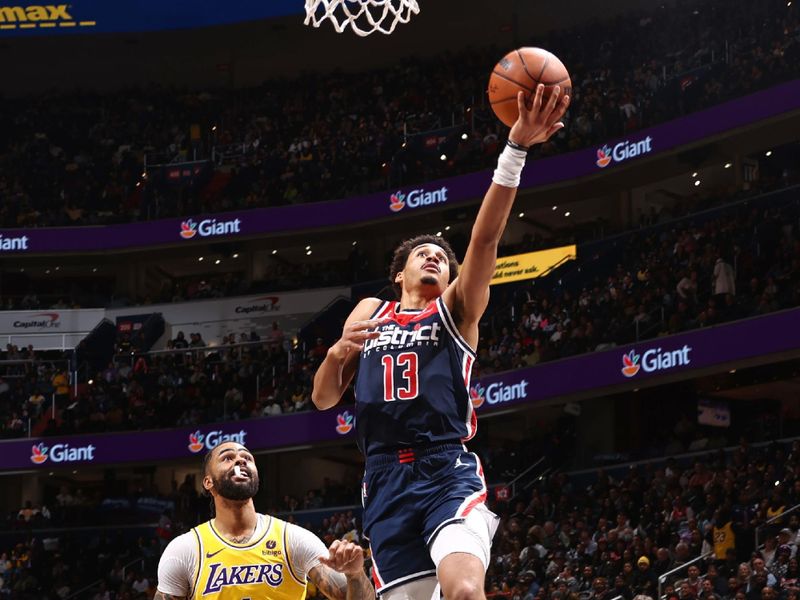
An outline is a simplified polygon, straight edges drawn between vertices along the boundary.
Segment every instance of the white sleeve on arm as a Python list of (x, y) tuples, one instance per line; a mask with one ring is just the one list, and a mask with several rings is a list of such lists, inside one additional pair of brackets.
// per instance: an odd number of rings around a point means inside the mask
[(301, 527), (291, 523), (287, 523), (287, 549), (292, 570), (300, 581), (304, 581), (311, 570), (320, 564), (319, 557), (328, 557), (328, 550), (317, 535)]
[(163, 552), (158, 565), (158, 584), (157, 588), (160, 592), (181, 598), (188, 598), (191, 591), (191, 587), (197, 562), (197, 541), (194, 533), (190, 531), (177, 537), (170, 542)]

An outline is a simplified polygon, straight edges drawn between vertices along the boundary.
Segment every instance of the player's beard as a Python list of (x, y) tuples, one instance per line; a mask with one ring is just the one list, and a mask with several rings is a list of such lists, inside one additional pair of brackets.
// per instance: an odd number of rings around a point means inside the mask
[(219, 479), (212, 479), (214, 487), (219, 495), (225, 499), (237, 501), (242, 501), (250, 499), (254, 497), (258, 491), (259, 487), (259, 480), (257, 472), (251, 472), (248, 480), (240, 482), (233, 481), (234, 471), (232, 470)]
[(421, 283), (425, 285), (438, 285), (439, 281), (435, 276), (431, 275), (424, 275), (421, 279)]

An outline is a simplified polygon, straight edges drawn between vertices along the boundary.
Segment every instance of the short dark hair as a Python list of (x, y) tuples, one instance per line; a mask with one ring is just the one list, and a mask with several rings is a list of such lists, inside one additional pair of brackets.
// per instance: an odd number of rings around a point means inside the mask
[(412, 250), (417, 247), (424, 244), (436, 244), (444, 250), (449, 262), (449, 271), (450, 275), (448, 283), (451, 283), (458, 276), (458, 262), (455, 254), (449, 243), (443, 237), (432, 235), (419, 235), (404, 241), (395, 249), (390, 266), (389, 278), (393, 288), (398, 298), (400, 298), (402, 293), (402, 286), (395, 282), (396, 275), (404, 269), (408, 258)]

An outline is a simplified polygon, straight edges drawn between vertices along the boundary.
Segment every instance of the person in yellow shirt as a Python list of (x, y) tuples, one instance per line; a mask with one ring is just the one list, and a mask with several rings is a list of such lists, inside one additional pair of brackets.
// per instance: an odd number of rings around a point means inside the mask
[(173, 539), (162, 554), (158, 568), (158, 586), (153, 600), (305, 600), (309, 581), (329, 600), (375, 600), (375, 591), (364, 570), (364, 554), (361, 547), (351, 542), (335, 540), (327, 550), (319, 538), (309, 531), (271, 516), (255, 512), (253, 499), (259, 488), (258, 472), (252, 455), (241, 443), (224, 442), (209, 452), (204, 459), (203, 488), (213, 499), (215, 514), (214, 518)]

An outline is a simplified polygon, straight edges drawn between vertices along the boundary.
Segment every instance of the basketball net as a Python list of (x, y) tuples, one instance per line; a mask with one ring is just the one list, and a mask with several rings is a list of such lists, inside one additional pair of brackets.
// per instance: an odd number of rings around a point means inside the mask
[(391, 34), (399, 23), (408, 23), (412, 15), (420, 13), (417, 0), (306, 0), (306, 18), (304, 23), (317, 28), (326, 20), (330, 20), (338, 34), (343, 32), (348, 26), (358, 35), (364, 37), (375, 32), (386, 34)]

